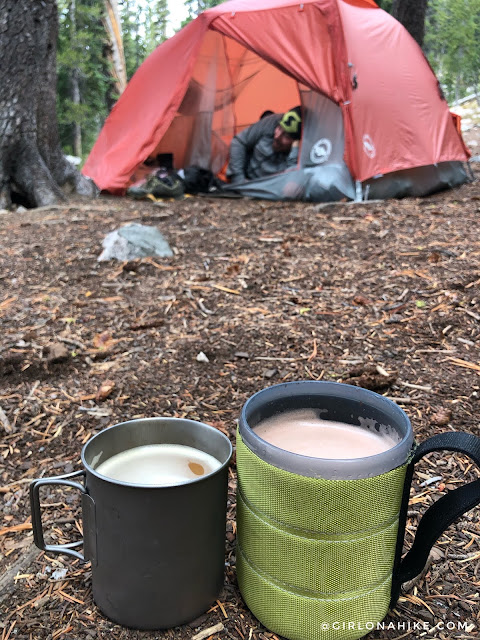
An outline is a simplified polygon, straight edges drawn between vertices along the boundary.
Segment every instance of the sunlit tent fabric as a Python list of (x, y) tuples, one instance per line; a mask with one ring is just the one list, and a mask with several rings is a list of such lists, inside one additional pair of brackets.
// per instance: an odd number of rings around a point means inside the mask
[(101, 189), (120, 194), (139, 176), (138, 169), (148, 158), (171, 152), (176, 170), (195, 164), (219, 174), (226, 170), (230, 140), (235, 134), (258, 120), (265, 108), (281, 113), (301, 103), (303, 116), (303, 130), (297, 169), (234, 187), (246, 195), (275, 199), (293, 198), (310, 201), (419, 195), (465, 182), (466, 176), (463, 164), (470, 157), (433, 73), (419, 46), (400, 24), (371, 0), (307, 0), (301, 3), (290, 0), (230, 0), (206, 11), (155, 50), (139, 68), (111, 112), (82, 171)]

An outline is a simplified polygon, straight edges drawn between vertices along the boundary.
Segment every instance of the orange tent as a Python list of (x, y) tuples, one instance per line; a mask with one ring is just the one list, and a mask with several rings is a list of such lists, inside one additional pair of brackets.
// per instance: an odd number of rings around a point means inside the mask
[[(139, 68), (111, 112), (82, 171), (103, 190), (121, 194), (138, 175), (137, 170), (147, 158), (163, 153), (173, 153), (175, 169), (195, 164), (219, 173), (228, 161), (228, 145), (235, 134), (256, 121), (265, 108), (281, 113), (298, 104), (302, 104), (303, 125), (298, 167), (288, 172), (288, 179), (302, 186), (301, 199), (310, 200), (334, 199), (338, 197), (383, 197), (424, 193), (463, 182), (467, 178), (462, 165), (469, 157), (435, 76), (418, 45), (396, 20), (379, 8), (372, 0), (230, 0), (204, 12), (169, 40), (158, 47)], [(280, 175), (250, 183), (243, 192), (281, 200), (286, 178)]]

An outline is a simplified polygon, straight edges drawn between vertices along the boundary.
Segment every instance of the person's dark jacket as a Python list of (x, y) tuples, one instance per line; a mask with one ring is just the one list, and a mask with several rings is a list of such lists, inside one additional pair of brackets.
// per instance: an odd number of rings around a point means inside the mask
[(274, 132), (283, 114), (273, 114), (263, 118), (238, 134), (232, 140), (230, 150), (230, 159), (227, 171), (227, 176), (233, 184), (262, 177), (281, 172), (297, 164), (298, 152), (298, 147), (294, 146), (288, 154), (273, 151), (272, 147)]

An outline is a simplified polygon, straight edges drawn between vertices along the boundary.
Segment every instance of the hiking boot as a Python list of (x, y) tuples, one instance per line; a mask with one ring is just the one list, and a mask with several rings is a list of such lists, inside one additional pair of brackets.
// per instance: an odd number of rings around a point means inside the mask
[(131, 187), (127, 189), (127, 195), (136, 199), (155, 198), (178, 198), (183, 197), (184, 193), (183, 185), (181, 181), (178, 177), (166, 174), (163, 171), (159, 177), (158, 172), (153, 174), (141, 185)]
[(149, 186), (151, 195), (157, 198), (178, 198), (183, 197), (184, 193), (183, 184), (179, 178), (172, 176), (168, 176), (164, 178), (160, 178), (155, 175)]

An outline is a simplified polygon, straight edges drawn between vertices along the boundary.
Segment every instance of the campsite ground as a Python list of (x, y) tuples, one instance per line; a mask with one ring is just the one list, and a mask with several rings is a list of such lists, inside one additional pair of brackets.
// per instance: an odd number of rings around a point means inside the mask
[[(154, 204), (111, 198), (0, 216), (0, 322), (2, 339), (0, 347), (0, 497), (4, 517), (0, 530), (0, 634), (1, 639), (186, 639), (221, 622), (224, 630), (206, 635), (212, 640), (273, 638), (246, 609), (238, 592), (235, 575), (235, 464), (231, 465), (227, 531), (226, 586), (217, 603), (194, 624), (162, 632), (136, 632), (116, 626), (101, 615), (92, 600), (89, 566), (43, 553), (33, 547), (28, 502), (28, 483), (33, 477), (66, 473), (78, 469), (81, 445), (104, 427), (134, 416), (175, 415), (213, 423), (233, 439), (241, 404), (255, 391), (281, 381), (300, 379), (337, 380), (368, 387), (395, 399), (409, 415), (419, 440), (445, 430), (464, 430), (479, 435), (480, 341), (480, 185), (479, 181), (425, 198), (378, 203), (318, 205), (196, 198)], [(395, 627), (371, 633), (370, 638), (476, 639), (480, 633), (480, 512), (478, 508), (450, 527), (436, 544), (435, 559), (426, 576), (408, 589), (390, 618)], [(127, 263), (97, 262), (105, 234), (128, 220), (158, 226), (174, 249), (175, 257)], [(418, 466), (409, 514), (407, 545), (424, 508), (457, 484), (480, 475), (462, 456), (434, 455)], [(76, 495), (53, 491), (45, 500), (44, 522), (52, 540), (71, 539), (82, 528)], [(424, 634), (407, 625), (427, 621), (434, 630)], [(196, 360), (201, 351), (209, 362)], [(458, 621), (468, 624), (458, 631)]]

